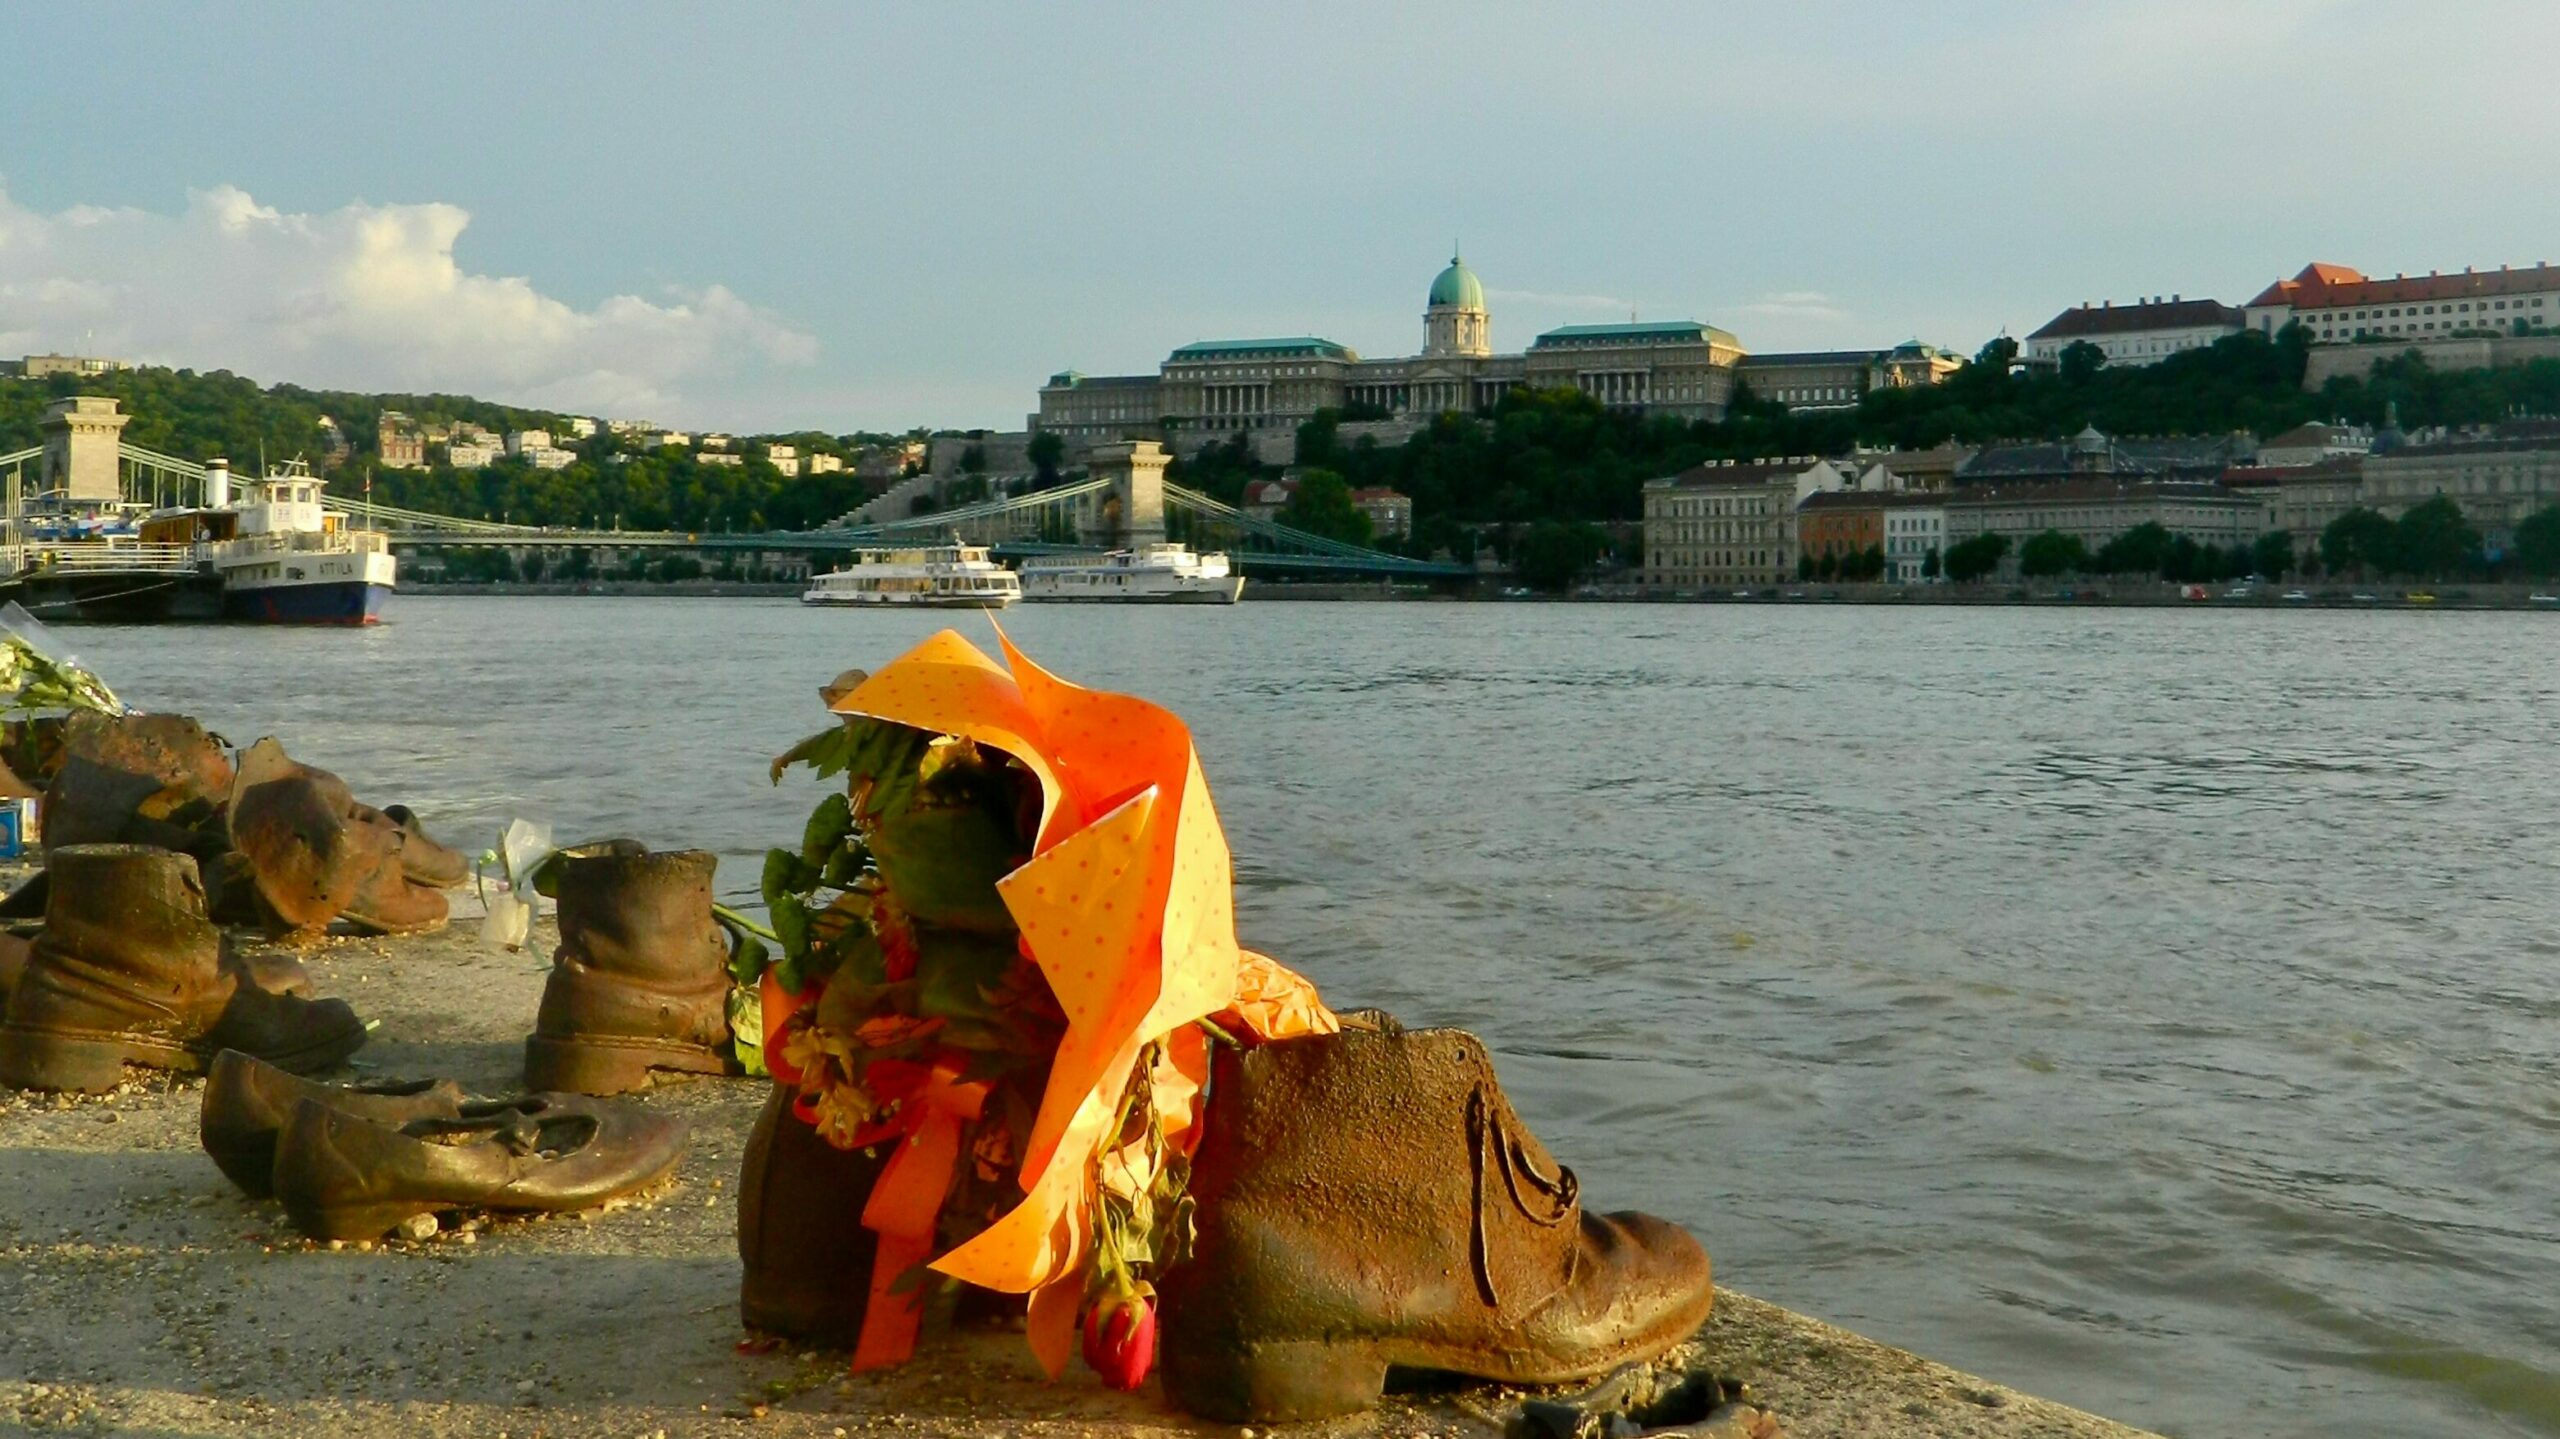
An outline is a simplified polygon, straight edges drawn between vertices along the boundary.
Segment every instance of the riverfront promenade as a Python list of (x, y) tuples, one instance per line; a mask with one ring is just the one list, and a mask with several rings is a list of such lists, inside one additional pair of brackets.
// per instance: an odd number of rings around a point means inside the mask
[[(692, 1148), (671, 1184), (611, 1211), (553, 1220), (469, 1225), (422, 1243), (316, 1247), (291, 1234), (277, 1209), (236, 1193), (197, 1147), (198, 1082), (150, 1078), (98, 1099), (0, 1091), (0, 1430), (283, 1436), (926, 1433), (964, 1435), (1236, 1434), (1180, 1417), (1154, 1391), (1115, 1395), (1080, 1368), (1054, 1387), (1040, 1381), (1016, 1334), (963, 1330), (900, 1371), (849, 1379), (842, 1354), (738, 1351), (735, 1199), (739, 1156), (765, 1082), (714, 1080), (666, 1086), (648, 1100), (692, 1122)], [(2138, 1432), (1925, 1361), (1728, 1291), (1692, 1351), (1719, 1372), (1749, 1380), (1791, 1436), (2138, 1436)], [(434, 937), (331, 942), (303, 955), (323, 993), (344, 996), (379, 1027), (357, 1066), (366, 1077), (453, 1075), (480, 1093), (512, 1089), (555, 934), (546, 918), (518, 955), (482, 949), (471, 917)], [(1306, 1432), (1393, 1435), (1496, 1435), (1514, 1394), (1482, 1387), (1396, 1400), (1380, 1412)]]

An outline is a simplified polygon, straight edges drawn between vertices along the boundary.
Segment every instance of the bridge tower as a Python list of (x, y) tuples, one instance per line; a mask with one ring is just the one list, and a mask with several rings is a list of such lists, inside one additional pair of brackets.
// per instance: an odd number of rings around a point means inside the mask
[(1094, 478), (1110, 480), (1110, 488), (1079, 513), (1079, 542), (1101, 548), (1129, 548), (1165, 540), (1164, 471), (1169, 458), (1160, 443), (1148, 439), (1097, 445), (1086, 453), (1087, 468)]
[(111, 397), (73, 396), (50, 403), (40, 423), (44, 453), (39, 468), (41, 489), (65, 491), (71, 501), (117, 501), (123, 498), (119, 451), (120, 435), (132, 417), (119, 413), (118, 401)]

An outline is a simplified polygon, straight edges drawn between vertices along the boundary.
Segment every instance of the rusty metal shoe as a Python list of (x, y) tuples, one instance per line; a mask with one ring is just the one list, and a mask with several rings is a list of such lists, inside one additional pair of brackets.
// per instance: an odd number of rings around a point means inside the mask
[(141, 845), (66, 846), (52, 855), (47, 920), (0, 1022), (0, 1085), (95, 1092), (114, 1088), (126, 1064), (197, 1073), (223, 1048), (239, 1049), (298, 1073), (320, 1072), (341, 1063), (365, 1042), (365, 1029), (345, 1002), (274, 993), (244, 980), (245, 966), (223, 963), (219, 933), (207, 919), (196, 864), (189, 856)]
[(335, 775), (293, 762), (273, 738), (263, 738), (241, 754), (228, 804), (228, 823), (232, 844), (247, 861), (256, 892), (281, 931), (317, 931), (343, 912), (361, 885), (379, 872), (394, 846), (384, 827), (350, 824), (353, 796)]
[(688, 1136), (684, 1120), (628, 1102), (601, 1101), (572, 1095), (538, 1094), (505, 1103), (466, 1106), (458, 1117), (417, 1119), (398, 1126), (378, 1123), (316, 1099), (299, 1100), (278, 1134), (273, 1175), (274, 1191), (295, 1226), (313, 1239), (366, 1240), (381, 1237), (414, 1216), (465, 1208), (523, 1212), (560, 1212), (590, 1208), (657, 1182), (679, 1163)]
[(1567, 1383), (1657, 1355), (1691, 1335), (1708, 1316), (1713, 1294), (1708, 1256), (1684, 1230), (1646, 1215), (1585, 1213), (1574, 1174), (1553, 1160), (1508, 1106), (1481, 1040), (1455, 1029), (1314, 1036), (1219, 1054), (1189, 1191), (1197, 1207), (1194, 1253), (1159, 1279), (1161, 1370), (1167, 1396), (1191, 1413), (1232, 1423), (1314, 1419), (1361, 1410), (1378, 1401), (1390, 1368), (1438, 1371), (1517, 1384)]
[(424, 1118), (460, 1118), (465, 1100), (459, 1086), (450, 1080), (347, 1086), (325, 1085), (302, 1079), (253, 1057), (228, 1049), (214, 1057), (200, 1107), (199, 1136), (203, 1148), (227, 1177), (253, 1198), (271, 1196), (277, 1136), (297, 1103), (312, 1100), (374, 1122), (396, 1125)]
[(44, 847), (48, 853), (67, 844), (140, 843), (201, 854), (222, 845), (221, 816), (234, 776), (223, 742), (189, 717), (171, 714), (79, 715), (65, 723), (60, 767), (51, 777), (44, 802)]
[(405, 806), (394, 804), (379, 811), (403, 834), (402, 862), (408, 878), (415, 883), (437, 889), (453, 889), (470, 880), (470, 863), (465, 855), (430, 838), (414, 813)]
[(358, 828), (373, 828), (389, 840), (373, 870), (360, 881), (340, 916), (360, 932), (387, 935), (419, 934), (442, 928), (449, 918), (449, 904), (441, 890), (416, 882), (407, 871), (404, 837), (388, 820), (378, 816), (372, 820), (357, 818), (350, 823)]
[(855, 1221), (886, 1160), (886, 1154), (839, 1150), (790, 1113), (790, 1092), (776, 1085), (745, 1145), (738, 1197), (738, 1247), (744, 1266), (740, 1311), (743, 1326), (827, 1347), (853, 1347), (865, 1317), (876, 1234)]
[(718, 1074), (736, 1072), (729, 1048), (727, 942), (711, 911), (715, 856), (703, 851), (646, 852), (626, 840), (573, 848), (561, 859), (557, 885), (559, 944), (525, 1056), (528, 1089), (614, 1095), (648, 1085), (654, 1072)]

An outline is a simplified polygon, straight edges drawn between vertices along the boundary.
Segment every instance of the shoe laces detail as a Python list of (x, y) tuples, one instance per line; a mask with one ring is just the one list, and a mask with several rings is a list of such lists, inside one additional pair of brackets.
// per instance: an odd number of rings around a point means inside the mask
[(1491, 1270), (1488, 1231), (1489, 1169), (1497, 1172), (1514, 1211), (1539, 1228), (1556, 1228), (1578, 1212), (1579, 1179), (1569, 1167), (1559, 1165), (1554, 1175), (1541, 1174), (1522, 1141), (1513, 1133), (1507, 1112), (1480, 1083), (1470, 1094), (1467, 1113), (1475, 1208), (1471, 1228), (1471, 1264), (1481, 1300), (1490, 1308), (1502, 1303)]

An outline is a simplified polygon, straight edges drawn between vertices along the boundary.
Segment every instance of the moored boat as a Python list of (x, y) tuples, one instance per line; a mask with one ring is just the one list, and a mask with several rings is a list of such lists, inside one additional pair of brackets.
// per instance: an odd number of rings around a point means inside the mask
[(378, 623), (386, 599), (396, 586), (397, 566), (382, 532), (352, 528), (347, 515), (324, 505), (325, 483), (298, 460), (262, 477), (242, 479), (235, 499), (227, 466), (217, 460), (208, 465), (204, 506), (156, 511), (141, 522), (141, 540), (185, 547), (198, 568), (217, 582), (221, 618), (258, 623), (358, 626)]
[(1235, 604), (1245, 583), (1223, 552), (1194, 553), (1181, 543), (1167, 542), (1096, 554), (1045, 557), (1025, 562), (1021, 572), (1023, 596), (1027, 601), (1166, 604)]
[(903, 606), (937, 608), (1006, 608), (1022, 597), (1022, 584), (1013, 572), (992, 561), (986, 548), (955, 541), (948, 545), (867, 549), (857, 552), (855, 564), (815, 577), (801, 597), (804, 604), (823, 606)]

